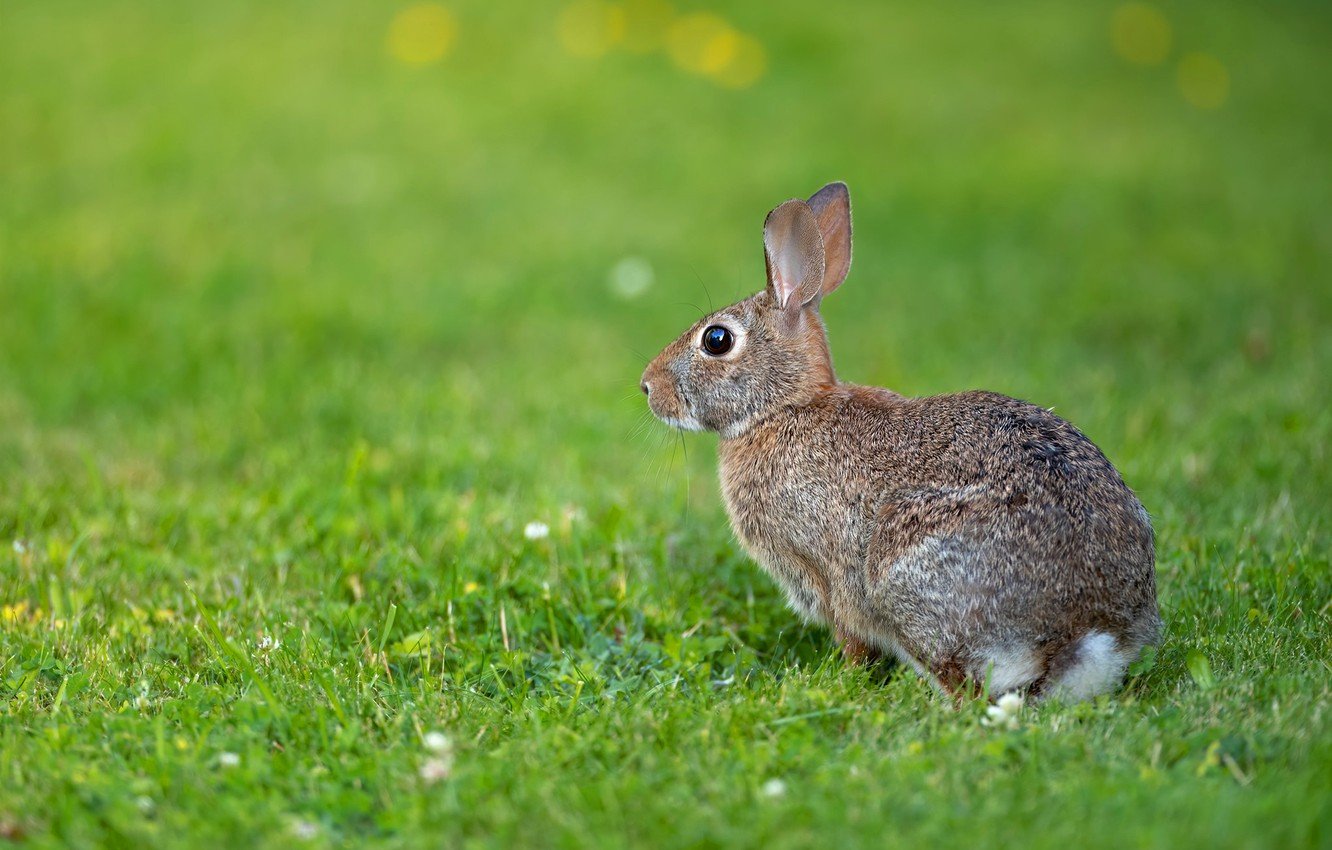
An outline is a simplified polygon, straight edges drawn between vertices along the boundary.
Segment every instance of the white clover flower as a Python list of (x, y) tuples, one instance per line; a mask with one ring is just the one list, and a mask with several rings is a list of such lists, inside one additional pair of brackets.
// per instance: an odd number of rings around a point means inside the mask
[(317, 823), (302, 819), (294, 819), (290, 824), (290, 831), (293, 836), (300, 840), (307, 841), (312, 840), (318, 836), (319, 832), (319, 827)]
[(761, 794), (766, 797), (771, 798), (777, 798), (785, 795), (787, 787), (784, 781), (778, 778), (773, 778), (764, 783), (761, 788)]
[(440, 754), (448, 753), (452, 751), (452, 741), (446, 734), (437, 730), (428, 733), (424, 736), (423, 741), (424, 747), (428, 750), (435, 753)]
[(26, 553), (27, 549), (25, 544), (22, 540), (15, 538), (12, 543), (12, 548), (15, 554), (22, 555)]
[(525, 526), (523, 533), (525, 538), (529, 540), (539, 540), (549, 537), (550, 529), (546, 523), (538, 521), (532, 521)]
[(983, 725), (1009, 729), (1016, 729), (1019, 724), (1019, 716), (1024, 703), (1023, 697), (1016, 693), (1007, 693), (1000, 697), (995, 704), (986, 708), (986, 717), (982, 719)]
[(419, 773), (422, 780), (428, 784), (434, 784), (448, 778), (452, 771), (452, 757), (438, 757), (428, 759), (420, 766)]
[(279, 639), (267, 634), (263, 634), (259, 638), (256, 643), (257, 648), (263, 652), (268, 652), (280, 648), (281, 642)]
[(651, 264), (644, 258), (636, 256), (627, 256), (618, 261), (611, 269), (608, 276), (609, 287), (614, 294), (626, 300), (636, 298), (652, 286), (654, 279), (654, 272)]
[(572, 524), (581, 522), (586, 520), (586, 513), (583, 508), (575, 505), (567, 505), (561, 510), (562, 517), (566, 524)]
[(221, 767), (228, 768), (233, 768), (240, 765), (241, 759), (239, 755), (233, 752), (224, 752), (218, 755), (218, 763)]

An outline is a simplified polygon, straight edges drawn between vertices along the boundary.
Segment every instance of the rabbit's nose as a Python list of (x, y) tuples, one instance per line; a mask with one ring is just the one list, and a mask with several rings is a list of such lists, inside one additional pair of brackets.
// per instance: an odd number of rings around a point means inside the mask
[(641, 389), (645, 395), (650, 395), (650, 386), (647, 380), (643, 380), (640, 384)]

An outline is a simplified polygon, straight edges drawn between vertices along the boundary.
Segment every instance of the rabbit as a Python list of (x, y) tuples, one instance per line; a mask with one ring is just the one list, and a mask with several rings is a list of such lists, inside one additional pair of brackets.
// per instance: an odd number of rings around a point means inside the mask
[(820, 311), (820, 301), (844, 282), (851, 265), (851, 210), (848, 187), (837, 181), (804, 200), (790, 199), (770, 212), (763, 225), (767, 286), (755, 295), (704, 317), (649, 363), (639, 384), (655, 417), (680, 429), (717, 432), (721, 491), (734, 533), (744, 548), (782, 586), (790, 605), (804, 620), (830, 626), (850, 664), (895, 657), (955, 699), (1015, 692), (1034, 699), (1084, 700), (1116, 689), (1139, 651), (1159, 640), (1153, 529), (1147, 512), (1110, 462), (1084, 434), (1049, 410), (992, 392), (979, 391), (920, 398), (837, 380)]

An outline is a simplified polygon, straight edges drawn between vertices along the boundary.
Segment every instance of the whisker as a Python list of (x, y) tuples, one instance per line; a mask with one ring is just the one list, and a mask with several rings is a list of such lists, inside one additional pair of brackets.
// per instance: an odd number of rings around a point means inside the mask
[[(675, 467), (676, 457), (679, 444), (679, 439), (673, 441), (671, 454), (670, 457), (670, 466), (667, 472), (673, 471)], [(680, 432), (676, 432), (677, 436)]]
[(660, 449), (662, 444), (659, 431), (658, 438), (649, 442), (645, 453), (647, 461), (648, 473), (651, 479), (655, 482), (659, 482), (661, 477), (661, 462)]
[(639, 416), (637, 424), (632, 428), (629, 437), (631, 440), (636, 439), (640, 436), (646, 433), (646, 429), (652, 424), (654, 417), (649, 413), (644, 413)]
[[(643, 448), (639, 455), (639, 465), (647, 475), (651, 475), (651, 468), (650, 455), (652, 451), (652, 444), (651, 440), (645, 439), (643, 442)], [(646, 432), (639, 436), (646, 437)]]
[(639, 458), (640, 464), (644, 467), (646, 474), (650, 477), (655, 474), (655, 468), (659, 459), (657, 455), (659, 449), (661, 432), (657, 432), (657, 439), (653, 438), (651, 432), (645, 432), (639, 435), (643, 437), (643, 448)]
[[(706, 284), (695, 266), (691, 264), (687, 264), (690, 272), (695, 278), (695, 279), (705, 290), (705, 294), (707, 291)], [(709, 302), (711, 305), (711, 300), (709, 295)]]

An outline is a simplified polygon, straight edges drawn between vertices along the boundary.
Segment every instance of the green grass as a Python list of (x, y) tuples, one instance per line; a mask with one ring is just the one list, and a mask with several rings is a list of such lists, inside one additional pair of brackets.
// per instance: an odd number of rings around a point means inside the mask
[[(1173, 50), (1161, 67), (1128, 65), (1110, 47), (1111, 4), (734, 4), (722, 14), (768, 47), (769, 71), (754, 88), (734, 92), (678, 70), (661, 54), (575, 59), (560, 51), (555, 4), (456, 3), (459, 40), (445, 61), (419, 70), (393, 61), (383, 39), (396, 7), (369, 3), (87, 3), (17, 0), (0, 11), (0, 638), (0, 838), (33, 847), (541, 846), (1314, 847), (1332, 845), (1331, 410), (1332, 384), (1331, 19), (1322, 5), (1169, 3)], [(852, 278), (824, 307), (842, 377), (921, 395), (983, 386), (1055, 407), (1099, 442), (1156, 518), (1164, 645), (1113, 700), (1027, 712), (1015, 731), (982, 727), (979, 705), (954, 710), (909, 673), (876, 678), (841, 664), (828, 634), (801, 626), (731, 537), (716, 492), (710, 436), (677, 438), (646, 422), (636, 384), (643, 362), (707, 307), (761, 286), (760, 222), (771, 205), (839, 177), (852, 186), (857, 238)], [(1174, 80), (1178, 58), (1196, 50), (1217, 56), (1230, 71), (1229, 99), (1217, 110), (1191, 107)], [(636, 299), (611, 294), (607, 272), (626, 255), (651, 263), (656, 284)], [(432, 729), (453, 740), (451, 775), (432, 784), (421, 777)], [(550, 523), (549, 540), (523, 538), (530, 520)]]

